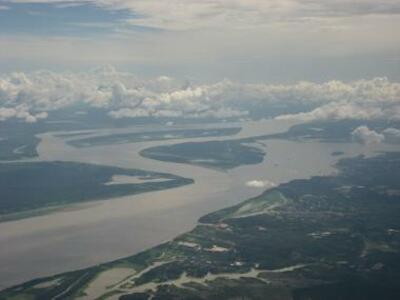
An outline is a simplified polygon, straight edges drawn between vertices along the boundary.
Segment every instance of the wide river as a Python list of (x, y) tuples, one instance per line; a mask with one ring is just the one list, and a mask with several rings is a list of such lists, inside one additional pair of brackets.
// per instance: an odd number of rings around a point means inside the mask
[[(265, 188), (253, 188), (246, 186), (246, 182), (253, 180), (271, 181), (277, 184), (300, 178), (308, 178), (315, 175), (332, 174), (336, 170), (332, 167), (338, 158), (330, 154), (334, 151), (343, 151), (347, 157), (362, 154), (369, 155), (384, 150), (394, 150), (394, 147), (385, 144), (370, 146), (366, 146), (353, 143), (338, 143), (300, 142), (281, 140), (269, 140), (257, 147), (263, 147), (267, 154), (265, 160), (261, 164), (238, 167), (227, 172), (191, 165), (164, 162), (143, 158), (138, 154), (140, 150), (157, 145), (173, 144), (179, 142), (233, 139), (286, 131), (292, 125), (286, 122), (267, 120), (234, 124), (226, 124), (222, 126), (236, 125), (243, 128), (238, 135), (213, 138), (193, 138), (187, 139), (99, 146), (78, 149), (65, 144), (65, 140), (50, 133), (43, 134), (38, 148), (39, 156), (35, 161), (73, 161), (147, 170), (170, 173), (194, 179), (196, 183), (178, 188), (71, 206), (53, 213), (19, 220), (0, 223), (0, 289), (39, 277), (82, 268), (134, 254), (171, 239), (195, 226), (199, 217), (205, 214), (237, 203), (261, 193)], [(144, 130), (150, 128), (140, 128), (113, 130), (101, 130), (97, 134)], [(209, 125), (213, 127), (222, 125)]]

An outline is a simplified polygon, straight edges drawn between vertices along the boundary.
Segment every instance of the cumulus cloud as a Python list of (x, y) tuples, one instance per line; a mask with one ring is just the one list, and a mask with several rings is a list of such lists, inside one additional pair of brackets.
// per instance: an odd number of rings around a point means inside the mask
[(384, 130), (383, 129), (382, 133), (385, 137), (385, 141), (389, 143), (400, 143), (400, 129), (394, 128), (388, 128)]
[[(369, 120), (374, 119), (378, 119), (384, 117), (385, 115), (381, 108), (376, 106), (362, 105), (354, 103), (338, 102), (334, 102), (322, 106), (315, 109), (309, 112), (303, 113), (293, 114), (278, 116), (277, 119), (284, 120), (296, 120), (306, 122), (321, 120), (333, 120), (356, 119)], [(392, 115), (389, 110), (390, 118), (397, 118), (397, 115)]]
[[(53, 111), (79, 103), (86, 104), (90, 106), (109, 110), (109, 115), (114, 118), (152, 117), (169, 117), (202, 118), (206, 117), (221, 118), (228, 118), (248, 115), (247, 111), (233, 107), (230, 103), (231, 92), (237, 92), (238, 87), (229, 81), (224, 81), (214, 84), (193, 86), (186, 82), (163, 76), (147, 80), (141, 79), (130, 73), (119, 72), (111, 67), (105, 67), (86, 73), (56, 73), (45, 71), (36, 72), (28, 74), (22, 73), (14, 73), (0, 77), (0, 105), (1, 111), (0, 120), (16, 117), (20, 113), (33, 115), (31, 116), (26, 115), (26, 121), (30, 122), (44, 117), (43, 113)], [(21, 106), (24, 109), (16, 109)]]
[(276, 184), (270, 181), (266, 180), (252, 180), (247, 182), (246, 181), (246, 186), (254, 188), (271, 188), (276, 186)]
[(378, 144), (384, 141), (385, 140), (385, 136), (373, 130), (371, 130), (366, 126), (360, 126), (354, 130), (351, 134), (353, 138), (353, 140), (359, 143), (360, 143), (368, 145), (374, 144)]
[(3, 121), (11, 118), (15, 118), (20, 119), (28, 123), (35, 123), (37, 120), (46, 119), (48, 116), (47, 112), (41, 112), (36, 114), (32, 114), (26, 110), (27, 109), (23, 106), (18, 106), (14, 108), (8, 108), (0, 107), (0, 121)]
[(400, 83), (392, 83), (386, 78), (376, 78), (372, 80), (361, 80), (346, 84), (342, 82), (335, 81), (316, 86), (310, 89), (313, 93), (312, 98), (320, 99), (320, 106), (308, 112), (293, 114), (281, 115), (276, 119), (291, 120), (297, 120), (307, 122), (321, 120), (342, 120), (347, 119), (370, 120), (379, 119), (400, 120)]
[(0, 76), (0, 121), (15, 118), (31, 122), (46, 118), (50, 112), (78, 104), (101, 108), (109, 112), (112, 118), (157, 117), (201, 118), (208, 117), (221, 119), (250, 116), (252, 111), (267, 111), (271, 105), (286, 106), (299, 106), (315, 107), (310, 112), (282, 115), (277, 118), (304, 121), (338, 119), (361, 119), (365, 120), (380, 119), (400, 120), (400, 84), (390, 81), (386, 78), (378, 78), (371, 80), (362, 80), (351, 82), (331, 81), (324, 83), (300, 82), (293, 84), (271, 84), (263, 83), (253, 84), (232, 82), (228, 80), (207, 84), (196, 84), (164, 76), (148, 79), (142, 79), (131, 73), (120, 72), (110, 66), (83, 73), (57, 73), (46, 71), (27, 73), (16, 73)]

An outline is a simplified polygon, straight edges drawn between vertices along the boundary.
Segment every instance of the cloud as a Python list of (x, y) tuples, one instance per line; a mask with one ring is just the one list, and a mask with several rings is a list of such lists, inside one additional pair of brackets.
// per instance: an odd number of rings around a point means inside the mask
[(349, 82), (331, 81), (323, 83), (299, 82), (294, 84), (240, 83), (227, 80), (206, 84), (194, 84), (187, 81), (164, 76), (146, 79), (141, 78), (131, 73), (118, 71), (112, 67), (108, 66), (85, 72), (64, 72), (60, 73), (45, 71), (6, 74), (0, 77), (0, 120), (17, 118), (31, 123), (44, 118), (53, 111), (76, 105), (100, 108), (107, 111), (112, 118), (157, 117), (210, 118), (220, 119), (250, 117), (255, 112), (260, 113), (269, 111), (271, 107), (287, 107), (290, 111), (291, 107), (314, 107), (310, 112), (282, 115), (276, 118), (305, 121), (339, 119), (352, 119), (373, 120), (377, 119), (400, 120), (400, 84), (384, 78)]
[(385, 141), (389, 143), (393, 143), (395, 144), (400, 143), (400, 129), (392, 128), (388, 128), (384, 130), (383, 129), (382, 133), (385, 137)]
[(62, 0), (13, 0), (9, 2), (20, 3), (49, 3), (60, 6), (89, 3), (108, 10), (129, 10), (133, 16), (127, 21), (134, 25), (169, 30), (184, 30), (210, 28), (234, 28), (243, 29), (264, 26), (273, 23), (309, 21), (311, 19), (319, 19), (371, 15), (391, 15), (400, 13), (400, 4), (395, 0), (382, 0), (378, 2), (371, 0), (348, 1), (342, 0), (329, 1), (325, 0), (313, 0), (305, 2), (300, 0), (212, 0), (199, 1), (195, 0), (171, 0), (167, 1), (153, 0), (74, 0), (67, 1)]
[[(81, 103), (94, 107), (107, 109), (112, 118), (144, 117), (150, 116), (157, 117), (173, 117), (196, 118), (204, 117), (227, 118), (245, 116), (248, 112), (231, 106), (227, 103), (232, 83), (228, 81), (223, 81), (215, 84), (192, 86), (186, 82), (163, 76), (152, 79), (141, 79), (130, 73), (119, 72), (110, 66), (85, 73), (56, 73), (45, 71), (35, 72), (27, 74), (23, 73), (15, 73), (0, 77), (0, 106), (3, 110), (1, 120), (16, 117), (17, 113), (12, 110), (22, 105), (25, 113), (30, 112), (34, 113), (49, 112)], [(27, 120), (33, 120), (30, 116)]]
[(320, 106), (308, 112), (302, 113), (282, 115), (276, 118), (283, 120), (296, 120), (306, 122), (321, 120), (342, 120), (347, 119), (370, 120), (380, 119), (393, 120), (400, 120), (400, 83), (390, 83), (387, 78), (376, 78), (372, 80), (363, 80), (357, 81), (347, 84), (338, 81), (334, 81), (320, 85), (309, 86), (307, 90), (311, 91), (310, 98), (320, 99)]
[[(278, 116), (277, 119), (282, 120), (295, 120), (304, 122), (332, 120), (357, 119), (366, 120), (378, 119), (386, 116), (380, 107), (379, 107), (342, 102), (334, 102), (317, 108), (309, 112), (287, 115)], [(398, 118), (397, 114), (392, 115), (389, 110), (388, 117), (393, 118)]]
[[(288, 81), (301, 79), (324, 80), (328, 78), (357, 78), (379, 74), (391, 74), (398, 77), (399, 73), (393, 64), (388, 63), (400, 50), (398, 31), (392, 29), (400, 27), (399, 1), (393, 0), (374, 1), (370, 0), (345, 1), (309, 0), (174, 0), (168, 1), (148, 0), (4, 0), (11, 9), (2, 12), (3, 25), (0, 29), (0, 63), (3, 69), (30, 69), (47, 66), (57, 69), (66, 68), (85, 69), (96, 64), (109, 63), (123, 66), (127, 69), (137, 69), (153, 76), (159, 72), (177, 75), (190, 75), (207, 80), (226, 77), (249, 81), (255, 78)], [(43, 22), (42, 18), (29, 16), (31, 9), (50, 17)], [(29, 9), (24, 9), (21, 3), (30, 3)], [(75, 10), (67, 8), (85, 5)]]
[(247, 182), (246, 181), (246, 186), (254, 188), (271, 188), (276, 186), (276, 184), (270, 181), (266, 180), (252, 180)]
[(24, 106), (17, 106), (19, 107), (12, 108), (8, 108), (0, 107), (0, 121), (4, 121), (8, 119), (13, 118), (21, 119), (28, 123), (35, 123), (37, 120), (46, 119), (48, 116), (47, 112), (43, 112), (39, 113), (33, 115), (26, 110)]
[(380, 134), (373, 130), (371, 130), (366, 126), (361, 126), (357, 128), (351, 133), (353, 140), (359, 143), (369, 145), (374, 144), (378, 144), (384, 141), (386, 137), (382, 134)]

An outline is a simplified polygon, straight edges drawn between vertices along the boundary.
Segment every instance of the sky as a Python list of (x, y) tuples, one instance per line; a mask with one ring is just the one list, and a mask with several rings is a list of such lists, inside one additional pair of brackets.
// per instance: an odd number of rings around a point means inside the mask
[[(267, 112), (279, 111), (278, 119), (308, 122), (323, 120), (375, 120), (400, 121), (400, 0), (125, 0), (0, 0), (0, 122), (10, 120), (32, 123), (47, 119), (54, 111), (70, 107), (102, 108), (111, 118), (164, 117), (191, 118), (247, 118)], [(355, 139), (376, 142), (384, 138), (397, 139), (400, 133), (392, 128), (385, 132), (374, 133), (367, 127), (362, 127), (355, 133)]]
[(227, 78), (241, 82), (294, 83), (301, 80), (324, 82), (331, 80), (341, 80), (345, 81), (386, 77), (397, 82), (400, 77), (400, 0), (392, 0), (196, 0), (0, 0), (0, 73), (45, 69), (55, 71), (82, 71), (99, 66), (112, 65), (123, 71), (129, 71), (144, 77), (151, 77), (164, 75), (201, 82), (213, 82)]

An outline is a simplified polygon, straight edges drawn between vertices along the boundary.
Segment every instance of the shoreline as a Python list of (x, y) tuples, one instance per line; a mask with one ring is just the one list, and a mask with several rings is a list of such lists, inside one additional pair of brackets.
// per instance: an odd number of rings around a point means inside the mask
[[(292, 141), (266, 141), (266, 158), (261, 164), (238, 167), (227, 172), (220, 172), (196, 166), (161, 162), (143, 158), (138, 155), (141, 149), (158, 143), (133, 144), (82, 149), (64, 149), (61, 140), (46, 134), (44, 142), (39, 145), (42, 160), (51, 160), (61, 155), (68, 159), (86, 160), (90, 163), (97, 162), (100, 157), (111, 158), (110, 153), (120, 152), (119, 160), (114, 162), (114, 166), (129, 165), (145, 170), (172, 173), (179, 176), (194, 174), (195, 184), (172, 189), (119, 198), (112, 201), (97, 201), (95, 206), (82, 210), (55, 213), (38, 217), (0, 224), (0, 242), (7, 243), (5, 249), (0, 249), (0, 261), (4, 262), (0, 267), (0, 273), (3, 277), (1, 289), (34, 279), (84, 268), (136, 254), (170, 240), (194, 228), (201, 216), (219, 209), (234, 205), (261, 193), (265, 190), (245, 187), (247, 180), (266, 179), (278, 184), (292, 180), (333, 172), (332, 163), (339, 158), (331, 156), (332, 147), (344, 151), (348, 155), (366, 151), (361, 145), (351, 144), (338, 144), (324, 145), (314, 142), (299, 143)], [(253, 128), (258, 126), (258, 131), (264, 133), (270, 129), (265, 127), (270, 121), (246, 127), (235, 139), (240, 139), (255, 133)], [(295, 144), (299, 146), (295, 156), (303, 159), (294, 159), (294, 153), (281, 149), (292, 149)], [(68, 250), (80, 257), (67, 257)], [(112, 160), (105, 160), (105, 164), (112, 164)], [(310, 148), (316, 153), (310, 156)], [(229, 135), (225, 140), (234, 139)]]

